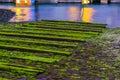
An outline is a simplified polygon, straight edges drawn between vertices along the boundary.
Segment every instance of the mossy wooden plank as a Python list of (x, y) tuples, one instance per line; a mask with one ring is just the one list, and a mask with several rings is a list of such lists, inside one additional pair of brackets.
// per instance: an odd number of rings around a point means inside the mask
[(36, 26), (28, 25), (22, 25), (25, 26), (34, 27), (41, 28), (54, 29), (58, 30), (56, 29), (63, 30), (68, 30), (75, 31), (79, 31), (92, 32), (102, 32), (102, 29), (99, 30), (98, 28), (98, 30), (90, 28), (91, 29), (87, 29), (83, 28), (84, 29), (78, 28), (80, 29), (76, 28), (72, 27), (73, 28), (63, 27), (50, 26), (49, 25), (47, 26), (42, 25), (44, 26), (39, 25), (41, 26), (37, 25)]
[(31, 42), (31, 41), (35, 42), (46, 43), (54, 44), (67, 45), (71, 45), (75, 46), (79, 43), (75, 42), (72, 42), (62, 41), (48, 40), (42, 39), (32, 38), (26, 37), (12, 36), (0, 35), (0, 38), (3, 39), (12, 40), (10, 39), (14, 40), (18, 40)]
[(1, 32), (11, 33), (15, 33), (28, 34), (38, 35), (43, 36), (47, 36), (45, 35), (50, 36), (55, 36), (64, 37), (68, 38), (66, 37), (70, 37), (74, 38), (72, 37), (79, 38), (89, 38), (95, 36), (95, 35), (91, 34), (93, 35), (87, 34), (82, 33), (84, 34), (81, 33), (81, 34), (68, 33), (70, 34), (66, 33), (56, 32), (52, 32), (52, 33), (49, 31), (45, 32), (47, 31), (42, 32), (38, 31), (35, 31), (31, 30), (33, 31), (29, 30), (11, 30), (3, 29), (5, 30), (1, 30)]
[[(48, 22), (52, 22), (56, 23), (54, 22), (66, 23), (71, 23), (76, 24), (74, 23), (79, 24), (86, 24), (86, 25), (90, 24), (95, 25), (99, 25), (104, 26), (108, 24), (105, 24), (95, 23), (87, 22), (83, 22), (71, 21), (65, 21), (53, 20), (43, 20), (41, 21)], [(38, 23), (39, 23), (39, 22), (38, 21)]]
[(33, 61), (37, 62), (48, 63), (55, 63), (59, 61), (59, 59), (47, 58), (35, 56), (26, 56), (20, 55), (18, 56), (14, 54), (12, 55), (6, 53), (2, 54), (4, 53), (0, 53), (0, 57), (7, 57), (15, 59), (20, 59)]
[(26, 44), (27, 43), (33, 45), (31, 44), (35, 45), (33, 44), (41, 46), (39, 45), (50, 46), (52, 47), (53, 46), (57, 47), (70, 48), (75, 48), (77, 46), (73, 44), (74, 45), (70, 44), (71, 45), (67, 44), (63, 44), (65, 43), (60, 44), (56, 43), (42, 42), (35, 41), (21, 40), (17, 39), (19, 40), (15, 39), (10, 39), (4, 38), (0, 38), (0, 41), (7, 42), (12, 42), (10, 43), (15, 42)]
[(0, 69), (3, 70), (13, 72), (20, 74), (35, 74), (44, 72), (44, 70), (40, 69), (36, 69), (28, 67), (17, 67), (10, 64), (11, 63), (0, 62)]
[(16, 50), (26, 52), (32, 52), (45, 53), (52, 53), (62, 55), (71, 55), (73, 53), (69, 52), (61, 51), (50, 50), (40, 49), (36, 49), (24, 47), (14, 46), (4, 45), (0, 45), (0, 48), (3, 49), (12, 50)]
[(14, 30), (29, 30), (42, 32), (46, 31), (47, 32), (57, 32), (66, 33), (71, 34), (69, 33), (74, 34), (82, 34), (95, 35), (99, 34), (99, 32), (91, 32), (77, 31), (66, 30), (52, 29), (43, 28), (37, 27), (39, 28), (35, 27), (13, 27), (15, 28), (10, 28), (11, 31), (11, 29)]
[(27, 34), (13, 33), (0, 32), (0, 35), (13, 36), (25, 37), (34, 38), (44, 39), (51, 40), (63, 41), (74, 42), (85, 42), (85, 39), (84, 39), (80, 38), (82, 39), (70, 38), (63, 37), (51, 36), (44, 36), (40, 35), (42, 36), (38, 35), (35, 35)]

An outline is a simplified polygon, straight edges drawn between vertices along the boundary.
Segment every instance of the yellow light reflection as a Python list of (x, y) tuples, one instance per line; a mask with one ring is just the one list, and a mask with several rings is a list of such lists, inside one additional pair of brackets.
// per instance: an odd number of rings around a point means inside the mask
[(21, 7), (15, 7), (10, 9), (15, 12), (16, 12), (16, 16), (15, 16), (9, 21), (11, 22), (15, 22), (28, 21), (31, 19), (31, 13), (30, 15), (31, 12), (29, 8), (27, 7), (28, 8), (24, 7), (25, 8)]
[(20, 3), (20, 0), (16, 0), (16, 3)]
[(29, 1), (25, 0), (25, 4), (26, 3)]
[(69, 10), (69, 16), (71, 21), (77, 21), (80, 17), (79, 12), (79, 8), (75, 7), (70, 7)]
[(91, 2), (88, 0), (82, 0), (82, 4), (89, 4)]
[(82, 8), (82, 21), (85, 22), (91, 22), (92, 20), (92, 16), (94, 15), (95, 11), (93, 8)]

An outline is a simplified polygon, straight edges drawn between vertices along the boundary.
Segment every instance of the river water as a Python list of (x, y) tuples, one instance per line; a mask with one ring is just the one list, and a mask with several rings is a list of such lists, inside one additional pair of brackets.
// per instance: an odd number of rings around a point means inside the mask
[(28, 7), (16, 7), (15, 4), (11, 3), (6, 3), (8, 4), (0, 4), (0, 8), (10, 9), (15, 12), (16, 12), (16, 15), (8, 22), (18, 22), (31, 21), (48, 20), (60, 20), (73, 21), (77, 21), (88, 22), (103, 23), (108, 25), (105, 27), (112, 28), (120, 27), (120, 4), (106, 4), (108, 5), (96, 4), (85, 5), (77, 4), (41, 4), (35, 5)]

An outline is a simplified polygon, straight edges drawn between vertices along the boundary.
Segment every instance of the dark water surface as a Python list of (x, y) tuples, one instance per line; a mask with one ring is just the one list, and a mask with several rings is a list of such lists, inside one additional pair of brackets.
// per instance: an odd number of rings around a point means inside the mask
[(32, 21), (38, 21), (43, 19), (46, 20), (60, 20), (75, 21), (92, 22), (102, 23), (106, 23), (107, 25), (107, 27), (112, 28), (120, 27), (120, 4), (115, 4), (103, 5), (99, 4), (85, 5), (84, 6), (80, 4), (40, 4), (35, 6), (35, 5), (28, 7), (16, 7), (15, 4), (10, 3), (8, 4), (0, 4), (0, 8), (11, 9), (11, 10), (16, 12), (16, 16), (15, 16), (9, 21), (11, 22), (15, 22)]

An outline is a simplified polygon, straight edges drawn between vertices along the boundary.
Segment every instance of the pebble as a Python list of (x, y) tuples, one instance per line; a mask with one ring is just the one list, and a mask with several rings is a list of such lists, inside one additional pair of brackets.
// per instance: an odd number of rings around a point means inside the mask
[(114, 48), (119, 49), (120, 48), (120, 44), (118, 43), (113, 43)]

